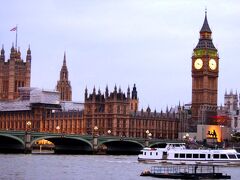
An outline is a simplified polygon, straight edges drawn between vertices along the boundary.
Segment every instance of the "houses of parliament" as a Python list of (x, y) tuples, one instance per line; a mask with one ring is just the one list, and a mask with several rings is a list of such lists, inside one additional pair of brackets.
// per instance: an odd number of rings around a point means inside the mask
[[(60, 77), (56, 84), (56, 91), (48, 91), (30, 87), (31, 61), (31, 52), (30, 47), (27, 51), (27, 56), (25, 62), (21, 56), (21, 52), (13, 47), (11, 49), (10, 59), (6, 60), (4, 47), (1, 51), (1, 55), (0, 70), (1, 68), (0, 81), (1, 90), (0, 93), (0, 130), (26, 130), (30, 128), (32, 131), (43, 132), (56, 132), (82, 134), (92, 134), (94, 126), (97, 126), (99, 135), (105, 135), (111, 131), (111, 135), (133, 137), (146, 137), (146, 130), (150, 131), (153, 138), (174, 139), (178, 138), (179, 124), (179, 120), (185, 118), (185, 111), (179, 107), (175, 109), (170, 109), (165, 112), (160, 112), (152, 111), (149, 106), (146, 110), (139, 110), (139, 101), (135, 83), (131, 91), (129, 86), (126, 93), (116, 87), (111, 91), (106, 87), (104, 94), (99, 90), (96, 92), (95, 86), (91, 93), (85, 88), (85, 98), (83, 103), (72, 102), (72, 91), (71, 84), (69, 80), (66, 56), (64, 52), (63, 63), (60, 72)], [(31, 122), (31, 127), (26, 126), (29, 121)]]
[[(84, 103), (72, 102), (72, 90), (68, 71), (66, 54), (64, 53), (63, 60), (63, 64), (60, 71), (60, 77), (56, 84), (56, 91), (48, 91), (30, 87), (31, 72), (31, 62), (32, 60), (30, 46), (27, 52), (26, 60), (22, 60), (20, 49), (11, 48), (10, 57), (7, 61), (4, 48), (2, 46), (0, 64), (0, 130), (28, 130), (40, 132), (55, 132), (81, 134), (93, 134), (94, 127), (98, 127), (98, 135), (105, 135), (110, 134), (115, 136), (138, 137), (147, 138), (146, 131), (151, 132), (152, 138), (169, 139), (178, 139), (178, 132), (186, 132), (196, 129), (196, 125), (203, 107), (211, 107), (208, 110), (211, 115), (216, 114), (217, 100), (217, 85), (219, 65), (217, 49), (213, 46), (211, 35), (211, 31), (207, 21), (207, 15), (205, 14), (204, 22), (200, 32), (200, 37), (197, 47), (193, 50), (192, 63), (192, 108), (188, 109), (179, 104), (176, 107), (166, 108), (166, 111), (157, 112), (149, 107), (145, 110), (139, 108), (139, 100), (136, 83), (132, 88), (128, 87), (126, 93), (115, 85), (113, 91), (109, 90), (107, 85), (104, 91), (96, 90), (94, 86), (92, 90), (85, 88)], [(31, 121), (30, 125), (26, 124)]]

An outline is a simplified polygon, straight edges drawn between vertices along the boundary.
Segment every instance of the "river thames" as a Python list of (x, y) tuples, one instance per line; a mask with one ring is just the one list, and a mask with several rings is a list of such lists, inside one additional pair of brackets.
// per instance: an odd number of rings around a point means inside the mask
[[(147, 179), (155, 179), (157, 178), (145, 177), (140, 177), (140, 173), (145, 169), (149, 168), (154, 164), (149, 164), (139, 163), (137, 160), (137, 156), (122, 156), (88, 155), (41, 155), (31, 154), (27, 155), (21, 154), (0, 154), (0, 179), (9, 180), (7, 179), (13, 180), (14, 179), (21, 180), (25, 179), (30, 180), (49, 180), (75, 180), (124, 180)], [(221, 172), (230, 174), (233, 180), (238, 180), (240, 175), (240, 167), (222, 167)]]

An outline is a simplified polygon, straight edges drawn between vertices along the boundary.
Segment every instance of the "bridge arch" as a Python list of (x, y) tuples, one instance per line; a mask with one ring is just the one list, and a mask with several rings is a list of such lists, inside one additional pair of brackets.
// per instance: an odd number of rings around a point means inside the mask
[(25, 145), (24, 140), (23, 140), (20, 138), (19, 137), (8, 134), (0, 134), (0, 152), (7, 153), (23, 153), (25, 149)]
[(154, 148), (165, 148), (167, 144), (166, 142), (156, 142), (154, 143), (149, 145), (149, 147)]
[(105, 148), (104, 150), (106, 154), (139, 154), (139, 152), (143, 149), (144, 145), (136, 141), (132, 140), (118, 140), (114, 139), (112, 140), (107, 140), (103, 141), (98, 144), (98, 149), (101, 150), (100, 148), (102, 147), (106, 147)]
[(53, 143), (54, 145), (54, 149), (55, 153), (60, 154), (64, 153), (79, 154), (88, 154), (92, 153), (93, 148), (92, 143), (80, 137), (73, 137), (63, 136), (65, 137), (59, 136), (43, 136), (35, 139), (31, 142), (31, 146), (33, 146), (35, 142), (36, 142), (43, 139), (47, 140)]

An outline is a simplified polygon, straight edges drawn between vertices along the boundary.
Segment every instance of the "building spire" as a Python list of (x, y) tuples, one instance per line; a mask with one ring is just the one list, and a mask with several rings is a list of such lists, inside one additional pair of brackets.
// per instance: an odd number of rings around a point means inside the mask
[(3, 61), (5, 61), (5, 54), (4, 45), (2, 45), (1, 54), (1, 58), (0, 59)]
[(64, 51), (64, 57), (63, 62), (63, 66), (66, 66), (66, 51)]
[(68, 79), (68, 71), (66, 63), (66, 52), (64, 52), (63, 64), (61, 68), (60, 75), (60, 79), (57, 84), (57, 90), (60, 92), (61, 96), (61, 100), (64, 101), (71, 101), (72, 99), (72, 92), (71, 83)]
[(87, 100), (88, 96), (88, 90), (86, 85), (85, 92), (85, 102)]
[(211, 36), (212, 32), (209, 26), (207, 18), (207, 11), (205, 8), (205, 16), (204, 21), (202, 27), (200, 31), (200, 38), (198, 43), (195, 49), (193, 50), (202, 49), (210, 49), (216, 51), (217, 51), (217, 50), (214, 45), (212, 41), (212, 40)]
[(203, 25), (200, 31), (200, 33), (207, 32), (212, 33), (212, 32), (209, 26), (207, 18), (207, 10), (205, 7), (205, 17)]
[(29, 62), (31, 62), (31, 56), (30, 43), (27, 51), (26, 61), (27, 60)]
[(109, 94), (108, 85), (106, 85), (105, 94), (105, 98), (108, 98)]

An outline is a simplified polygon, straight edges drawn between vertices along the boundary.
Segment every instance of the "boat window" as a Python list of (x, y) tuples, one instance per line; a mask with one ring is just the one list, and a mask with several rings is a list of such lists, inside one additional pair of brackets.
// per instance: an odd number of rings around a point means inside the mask
[(144, 155), (146, 155), (146, 152), (144, 152)]
[(227, 159), (229, 158), (225, 155), (227, 154), (221, 154), (220, 157), (222, 159)]
[(199, 154), (193, 154), (193, 158), (199, 158)]
[(238, 159), (240, 159), (240, 154), (237, 154)]
[(179, 154), (175, 153), (174, 156), (176, 158), (180, 157), (179, 156)]
[(211, 155), (209, 153), (208, 156), (209, 160), (211, 157)]
[(186, 158), (192, 158), (192, 154), (186, 154)]
[(158, 152), (156, 152), (156, 157), (158, 154)]
[(180, 158), (185, 158), (185, 154), (180, 153)]
[(150, 152), (150, 155), (152, 155), (152, 152)]
[(205, 158), (205, 154), (200, 154), (200, 158)]
[(219, 159), (219, 154), (213, 154), (213, 158), (215, 159)]
[(233, 154), (228, 154), (228, 157), (231, 159), (236, 159), (236, 156)]

